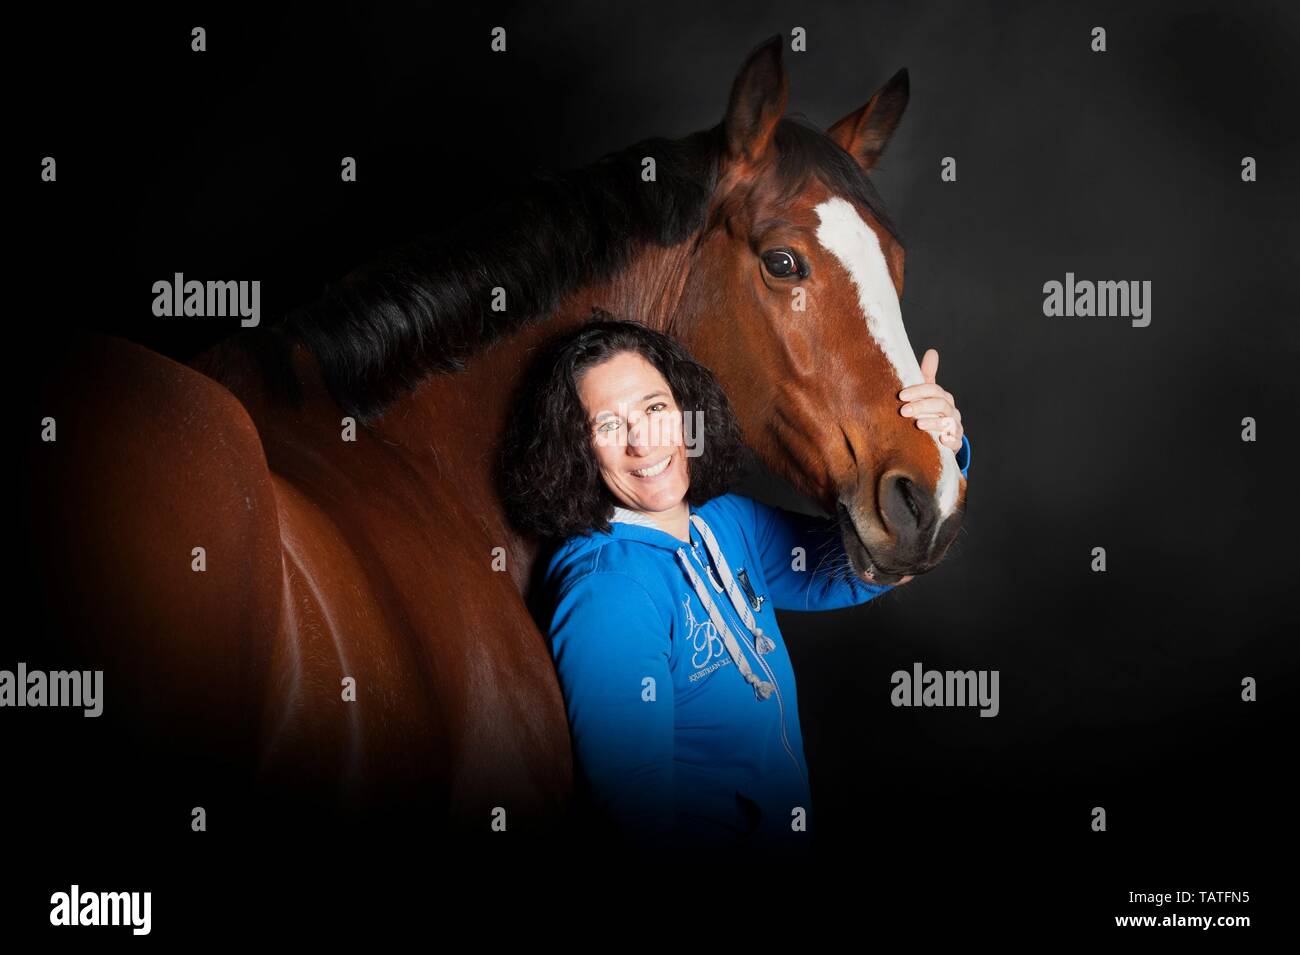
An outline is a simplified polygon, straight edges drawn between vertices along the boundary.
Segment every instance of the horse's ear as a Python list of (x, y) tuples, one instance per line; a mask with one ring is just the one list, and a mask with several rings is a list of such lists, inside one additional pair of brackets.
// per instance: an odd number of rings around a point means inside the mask
[(768, 150), (778, 122), (785, 113), (788, 97), (788, 78), (782, 63), (783, 35), (777, 34), (757, 47), (749, 56), (733, 82), (724, 124), (728, 157), (734, 162), (755, 162)]
[(830, 137), (858, 161), (864, 170), (872, 170), (903, 115), (909, 98), (909, 80), (907, 68), (898, 71), (885, 85), (875, 92), (864, 106), (836, 122), (827, 132)]

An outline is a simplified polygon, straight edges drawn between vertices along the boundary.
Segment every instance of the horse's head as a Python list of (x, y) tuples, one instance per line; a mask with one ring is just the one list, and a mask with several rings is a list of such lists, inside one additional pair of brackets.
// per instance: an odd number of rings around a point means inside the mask
[(904, 250), (868, 177), (903, 114), (908, 98), (907, 71), (900, 71), (861, 107), (822, 132), (784, 117), (789, 84), (781, 60), (781, 40), (778, 36), (754, 51), (735, 79), (721, 133), (726, 138), (708, 219), (695, 247), (676, 320), (678, 331), (696, 356), (718, 374), (735, 409), (747, 442), (767, 465), (838, 516), (853, 570), (883, 584), (934, 568), (960, 528), (966, 488), (953, 452), (901, 413), (900, 389), (924, 380), (903, 324), (899, 299), (903, 290)]

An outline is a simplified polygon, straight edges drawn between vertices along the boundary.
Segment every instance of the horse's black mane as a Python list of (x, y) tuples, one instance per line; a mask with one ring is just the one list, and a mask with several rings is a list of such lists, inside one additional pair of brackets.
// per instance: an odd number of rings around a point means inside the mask
[[(302, 398), (288, 358), (294, 342), (302, 342), (315, 357), (331, 394), (345, 412), (366, 423), (429, 375), (463, 370), (467, 359), (527, 324), (552, 313), (565, 292), (615, 275), (641, 244), (675, 245), (700, 230), (717, 180), (718, 160), (725, 146), (722, 124), (678, 139), (654, 138), (638, 142), (577, 170), (538, 176), (522, 198), (504, 203), (450, 235), (426, 237), (394, 251), (326, 287), (318, 301), (292, 311), (279, 322), (239, 333), (234, 340), (254, 357), (272, 394), (297, 406)], [(810, 174), (818, 176), (830, 190), (865, 204), (889, 232), (897, 235), (874, 188), (857, 163), (814, 126), (788, 115), (779, 123), (775, 140), (778, 153), (777, 178), (788, 196), (800, 190)], [(656, 183), (641, 181), (641, 160), (648, 155), (656, 159)], [(491, 311), (492, 288), (505, 289), (506, 311)]]

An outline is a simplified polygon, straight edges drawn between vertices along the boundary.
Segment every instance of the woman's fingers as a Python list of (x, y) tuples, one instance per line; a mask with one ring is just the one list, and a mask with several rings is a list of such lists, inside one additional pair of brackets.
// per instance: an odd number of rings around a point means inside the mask
[(962, 445), (962, 415), (956, 407), (952, 394), (933, 381), (928, 381), (921, 384), (909, 386), (898, 393), (900, 398), (906, 402), (899, 410), (902, 415), (915, 418), (917, 427), (928, 431), (941, 433), (939, 439), (946, 447), (958, 452)]
[(918, 385), (910, 386), (901, 390), (898, 394), (899, 399), (907, 403), (902, 407), (907, 408), (921, 401), (927, 400), (931, 401), (938, 400), (947, 402), (948, 408), (943, 413), (949, 413), (961, 420), (960, 412), (956, 407), (954, 395), (935, 383), (926, 383)]
[(950, 433), (954, 430), (955, 420), (948, 416), (933, 416), (917, 419), (916, 426), (923, 430)]
[(935, 348), (929, 348), (924, 354), (920, 364), (920, 368), (923, 378), (927, 382), (933, 382), (936, 380), (939, 363), (939, 354)]
[(955, 409), (946, 397), (929, 397), (905, 403), (900, 410), (904, 416), (918, 417), (926, 415), (942, 415), (955, 417)]
[(903, 388), (898, 394), (900, 400), (909, 401), (917, 398), (932, 397), (948, 397), (951, 401), (951, 395), (941, 386), (936, 383), (928, 382)]
[(916, 426), (921, 429), (939, 433), (939, 440), (947, 447), (955, 451), (959, 451), (962, 445), (962, 429), (958, 421), (948, 416), (931, 416), (917, 419)]
[(917, 427), (924, 430), (938, 433), (945, 445), (959, 450), (961, 444), (961, 429), (959, 424), (952, 418), (945, 416), (918, 419), (916, 423)]

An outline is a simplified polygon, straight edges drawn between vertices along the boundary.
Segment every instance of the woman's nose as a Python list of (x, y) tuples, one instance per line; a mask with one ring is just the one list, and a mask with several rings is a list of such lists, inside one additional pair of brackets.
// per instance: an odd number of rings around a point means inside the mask
[(638, 417), (629, 417), (627, 431), (627, 442), (629, 446), (640, 447), (649, 444), (649, 436), (647, 432), (647, 416), (642, 415)]

